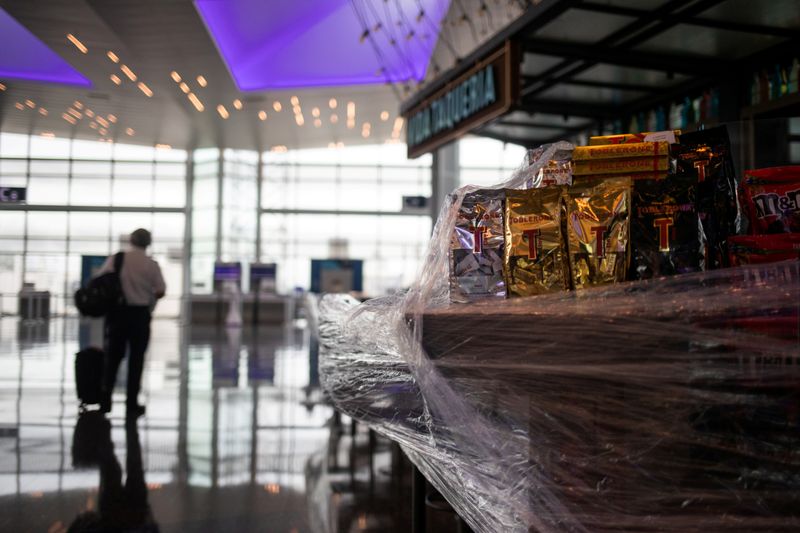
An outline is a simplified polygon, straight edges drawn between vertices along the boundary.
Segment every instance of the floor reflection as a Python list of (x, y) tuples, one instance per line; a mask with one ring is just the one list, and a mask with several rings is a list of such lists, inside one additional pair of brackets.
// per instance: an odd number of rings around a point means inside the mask
[(352, 430), (347, 420), (340, 426), (319, 390), (315, 356), (308, 331), (302, 322), (260, 329), (184, 328), (172, 321), (155, 321), (142, 387), (148, 413), (135, 424), (125, 424), (122, 386), (115, 394), (115, 408), (107, 419), (92, 411), (79, 416), (74, 377), (74, 355), (81, 345), (96, 337), (96, 324), (63, 319), (30, 324), (3, 317), (0, 321), (0, 531), (273, 531), (277, 532), (408, 531), (408, 510), (403, 508), (403, 477), (392, 474), (398, 452), (363, 428)]

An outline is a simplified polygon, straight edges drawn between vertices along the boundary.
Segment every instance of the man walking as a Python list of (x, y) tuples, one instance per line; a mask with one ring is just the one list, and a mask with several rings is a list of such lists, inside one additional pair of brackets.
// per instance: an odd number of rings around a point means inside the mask
[[(124, 255), (119, 274), (125, 303), (108, 314), (105, 327), (107, 348), (101, 405), (102, 412), (110, 413), (112, 402), (112, 394), (119, 365), (128, 352), (128, 372), (126, 407), (128, 417), (139, 417), (145, 413), (145, 407), (138, 403), (138, 394), (140, 389), (145, 353), (149, 344), (151, 314), (157, 300), (165, 295), (166, 287), (159, 265), (145, 253), (152, 240), (150, 232), (144, 229), (137, 229), (130, 236), (130, 248)], [(112, 254), (106, 261), (98, 275), (114, 271), (114, 257)]]

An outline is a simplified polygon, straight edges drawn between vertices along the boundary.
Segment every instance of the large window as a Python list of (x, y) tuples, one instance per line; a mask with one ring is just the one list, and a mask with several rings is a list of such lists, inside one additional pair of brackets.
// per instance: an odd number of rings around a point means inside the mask
[(22, 186), (28, 189), (27, 204), (7, 206), (0, 210), (0, 314), (17, 313), (17, 292), (26, 284), (51, 293), (51, 313), (56, 314), (76, 314), (71, 298), (81, 281), (82, 255), (107, 256), (123, 246), (129, 233), (140, 226), (150, 229), (155, 237), (151, 253), (161, 266), (168, 286), (168, 295), (155, 312), (162, 317), (179, 315), (183, 270), (181, 261), (184, 227), (186, 152), (181, 150), (159, 150), (149, 147), (2, 133), (0, 137), (0, 186)]
[(411, 161), (406, 159), (404, 145), (381, 145), (338, 149), (308, 150), (264, 154), (261, 221), (262, 227), (261, 260), (277, 262), (279, 290), (288, 291), (297, 287), (307, 289), (310, 283), (310, 260), (342, 255), (364, 261), (364, 292), (372, 297), (408, 286), (413, 279), (424, 257), (431, 230), (431, 219), (427, 213), (410, 214), (402, 210), (402, 196), (431, 196), (430, 156)]

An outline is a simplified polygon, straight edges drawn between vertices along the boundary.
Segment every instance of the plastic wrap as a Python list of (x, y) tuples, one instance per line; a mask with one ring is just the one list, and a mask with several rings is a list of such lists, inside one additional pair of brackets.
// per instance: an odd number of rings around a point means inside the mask
[[(360, 303), (346, 296), (325, 296), (320, 305), (321, 381), (338, 408), (400, 443), (411, 459), (476, 532), (550, 531), (797, 531), (800, 521), (800, 261), (748, 266), (504, 300), (496, 298), (465, 304), (450, 303), (448, 285), (450, 241), (461, 200), (473, 187), (458, 190), (442, 211), (432, 236), (428, 259), (407, 293)], [(534, 163), (497, 188), (523, 188), (564, 145), (547, 146)]]

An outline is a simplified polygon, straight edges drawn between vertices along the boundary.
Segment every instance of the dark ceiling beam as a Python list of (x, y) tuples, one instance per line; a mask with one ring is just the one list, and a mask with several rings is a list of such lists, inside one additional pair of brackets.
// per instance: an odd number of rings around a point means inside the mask
[(561, 82), (563, 84), (576, 86), (580, 86), (596, 88), (605, 88), (618, 90), (622, 91), (653, 92), (661, 90), (661, 87), (651, 85), (619, 82), (606, 81), (569, 79)]
[[(533, 122), (529, 122), (508, 120), (502, 120), (502, 119), (493, 124), (497, 126), (510, 127), (517, 127), (537, 129), (563, 130), (571, 127), (565, 125), (545, 124), (541, 124)], [(582, 128), (587, 128), (591, 126), (591, 124), (582, 126)]]
[(633, 68), (655, 70), (696, 75), (714, 72), (723, 71), (728, 67), (727, 62), (714, 58), (705, 59), (691, 56), (645, 52), (636, 50), (621, 50), (608, 46), (591, 43), (580, 44), (562, 41), (539, 39), (529, 39), (524, 42), (525, 52), (562, 57), (568, 59), (576, 59)]
[[(658, 17), (662, 21), (675, 24), (683, 24), (738, 32), (789, 38), (796, 38), (800, 33), (797, 29), (747, 23), (742, 23), (681, 14), (669, 14)], [(601, 13), (639, 18), (649, 13), (649, 11), (630, 7), (589, 2), (583, 2), (576, 6), (577, 9)]]
[[(613, 46), (623, 49), (628, 48), (645, 41), (671, 28), (674, 24), (660, 21), (660, 17), (670, 14), (679, 9), (684, 8), (683, 14), (693, 15), (706, 10), (724, 0), (702, 0), (686, 8), (687, 0), (671, 0), (653, 10), (602, 39), (596, 44), (604, 46)], [(561, 62), (540, 74), (540, 82), (525, 88), (521, 93), (522, 98), (531, 97), (548, 89), (554, 85), (564, 80), (569, 79), (593, 67), (596, 63), (583, 60), (569, 59)]]
[(609, 119), (617, 117), (622, 109), (618, 106), (610, 106), (601, 104), (597, 104), (578, 102), (567, 100), (543, 99), (537, 99), (535, 100), (523, 102), (518, 109), (530, 113), (538, 113), (558, 115), (566, 117), (585, 117), (597, 119)]
[(544, 143), (544, 140), (517, 137), (495, 132), (485, 128), (472, 132), (476, 135), (493, 139), (506, 143), (510, 143), (520, 145), (526, 147), (530, 147), (539, 146)]

